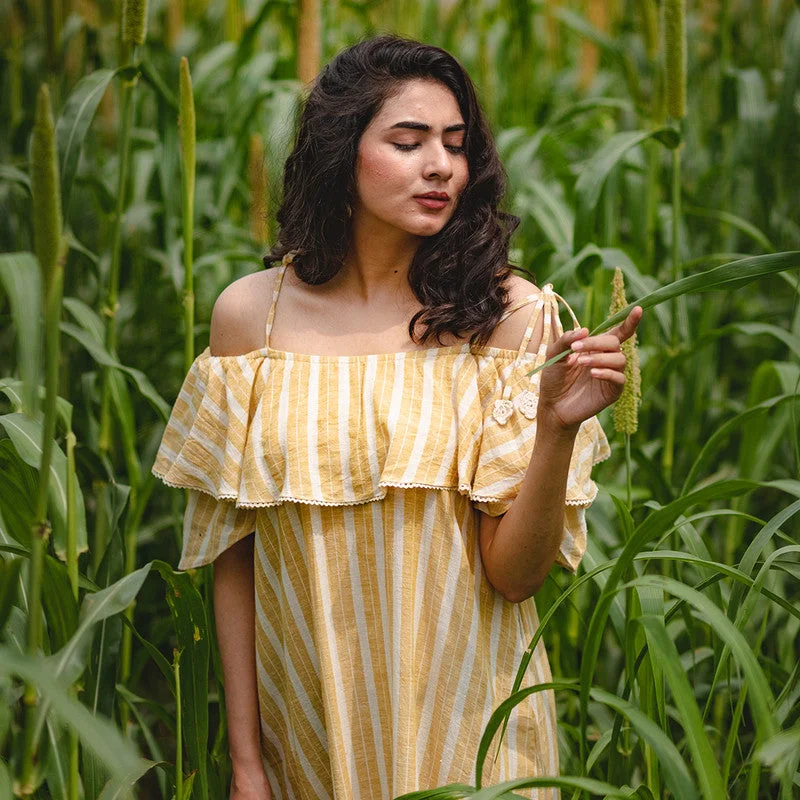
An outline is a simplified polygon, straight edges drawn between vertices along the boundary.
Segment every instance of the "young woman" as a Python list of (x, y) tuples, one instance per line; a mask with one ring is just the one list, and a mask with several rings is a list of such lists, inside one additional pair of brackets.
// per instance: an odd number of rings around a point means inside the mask
[[(286, 163), (278, 243), (264, 262), (281, 264), (231, 283), (213, 310), (210, 346), (196, 359), (177, 400), (153, 469), (166, 483), (190, 489), (180, 569), (214, 563), (215, 613), (225, 679), (234, 800), (274, 798), (387, 798), (452, 782), (471, 783), (479, 738), (490, 713), (509, 694), (517, 667), (538, 623), (533, 597), (555, 562), (575, 571), (586, 546), (585, 510), (597, 494), (590, 467), (610, 452), (595, 415), (619, 396), (624, 380), (620, 343), (634, 332), (642, 315), (638, 307), (618, 329), (593, 338), (581, 327), (562, 333), (557, 294), (514, 275), (507, 261), (509, 236), (519, 220), (498, 210), (506, 182), (471, 82), (457, 60), (441, 49), (392, 36), (379, 36), (344, 50), (320, 73), (304, 106), (296, 147)], [(487, 759), (485, 783), (559, 772), (553, 694), (542, 691), (515, 709), (496, 764)], [(526, 673), (525, 686), (551, 679), (541, 642)], [(531, 377), (528, 373), (549, 357), (571, 347), (573, 354)]]

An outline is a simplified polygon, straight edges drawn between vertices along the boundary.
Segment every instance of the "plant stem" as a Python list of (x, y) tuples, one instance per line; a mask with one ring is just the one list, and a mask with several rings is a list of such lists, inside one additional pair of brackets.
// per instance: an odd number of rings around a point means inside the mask
[[(26, 653), (34, 658), (41, 650), (42, 630), (42, 598), (44, 558), (51, 529), (47, 514), (50, 472), (56, 427), (61, 304), (63, 288), (63, 263), (66, 251), (63, 244), (58, 165), (55, 147), (55, 134), (48, 88), (44, 83), (38, 93), (32, 147), (31, 180), (34, 223), (34, 243), (42, 274), (45, 291), (44, 304), (45, 338), (45, 391), (38, 490), (31, 534), (31, 552), (29, 566), (29, 605), (26, 636)], [(21, 795), (26, 796), (33, 792), (32, 779), (37, 746), (36, 723), (37, 688), (32, 682), (25, 685), (24, 704), (26, 708), (21, 777)]]
[(630, 434), (625, 434), (626, 464), (627, 490), (627, 505), (629, 511), (632, 507), (632, 471)]
[(182, 712), (181, 693), (180, 670), (179, 664), (180, 660), (180, 650), (174, 649), (173, 653), (174, 657), (173, 662), (175, 686), (176, 712), (176, 752), (175, 769), (176, 783), (175, 800), (183, 800), (182, 735)]
[[(681, 167), (680, 146), (672, 151), (672, 181), (671, 194), (672, 216), (671, 250), (672, 282), (679, 280), (681, 276), (680, 261), (680, 233), (681, 211), (680, 185), (681, 179)], [(666, 484), (671, 484), (674, 459), (674, 449), (677, 399), (677, 375), (674, 370), (669, 374), (667, 392), (667, 410), (662, 461)], [(671, 302), (671, 331), (670, 356), (676, 352), (679, 344), (678, 317), (678, 299)]]

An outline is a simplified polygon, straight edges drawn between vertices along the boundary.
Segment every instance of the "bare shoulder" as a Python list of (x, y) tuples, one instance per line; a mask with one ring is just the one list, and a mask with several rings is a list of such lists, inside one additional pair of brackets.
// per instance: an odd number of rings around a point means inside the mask
[(264, 347), (264, 338), (266, 319), (272, 297), (277, 269), (272, 268), (243, 276), (227, 286), (218, 297), (213, 308), (210, 329), (210, 349), (213, 356), (232, 356), (245, 354)]
[[(489, 341), (490, 346), (515, 350), (519, 348), (530, 320), (531, 314), (535, 312), (536, 302), (532, 301), (511, 312), (508, 317), (496, 326)], [(512, 272), (507, 280), (509, 308), (518, 302), (531, 296), (539, 296), (540, 290), (534, 283)], [(528, 351), (536, 350), (541, 339), (541, 321), (535, 329), (528, 347)]]

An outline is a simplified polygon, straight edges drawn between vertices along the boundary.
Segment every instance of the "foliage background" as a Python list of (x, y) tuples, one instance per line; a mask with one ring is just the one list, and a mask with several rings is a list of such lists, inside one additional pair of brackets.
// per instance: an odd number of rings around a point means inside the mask
[[(134, 783), (145, 797), (225, 796), (229, 773), (219, 662), (213, 638), (210, 570), (176, 574), (184, 496), (159, 485), (149, 472), (171, 404), (193, 354), (205, 348), (213, 300), (231, 280), (259, 268), (262, 251), (275, 237), (282, 173), (302, 92), (321, 64), (362, 36), (390, 29), (447, 48), (469, 69), (491, 122), (509, 180), (507, 208), (521, 217), (512, 260), (539, 285), (552, 281), (590, 328), (607, 317), (613, 268), (623, 268), (629, 299), (748, 256), (765, 256), (763, 277), (653, 306), (640, 335), (643, 397), (637, 432), (595, 471), (603, 492), (590, 513), (591, 543), (578, 581), (555, 571), (537, 599), (545, 637), (559, 690), (562, 774), (589, 795), (627, 786), (642, 797), (796, 797), (800, 743), (797, 524), (800, 315), (796, 257), (767, 255), (800, 249), (800, 9), (790, 0), (723, 0), (683, 5), (669, 0), (518, 0), (423, 2), (245, 0), (152, 0), (146, 8), (146, 42), (124, 41), (120, 4), (100, 0), (4, 1), (0, 156), (0, 473), (0, 662), (0, 793), (94, 798)], [(48, 440), (43, 363), (42, 302), (50, 283), (30, 255), (46, 227), (30, 154), (38, 89), (43, 80), (49, 84), (61, 181), (64, 253), (55, 429)], [(38, 584), (35, 525), (43, 441), (55, 441), (47, 508), (53, 534), (44, 543)], [(186, 157), (196, 155), (193, 213), (187, 211)], [(191, 68), (192, 94), (178, 86), (181, 57)], [(183, 141), (192, 97), (197, 147)], [(41, 592), (41, 642), (31, 634)], [(41, 695), (25, 708), (22, 681)], [(631, 511), (626, 506), (627, 461), (632, 466)]]

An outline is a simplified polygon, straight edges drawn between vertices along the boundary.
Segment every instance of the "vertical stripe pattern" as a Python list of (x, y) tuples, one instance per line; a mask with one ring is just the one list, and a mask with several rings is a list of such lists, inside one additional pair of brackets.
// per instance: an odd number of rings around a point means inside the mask
[[(545, 359), (546, 340), (558, 333), (557, 296), (547, 287), (529, 298), (530, 322), (520, 351), (460, 346), (361, 356), (306, 355), (265, 349), (234, 357), (215, 357), (207, 350), (194, 361), (175, 403), (152, 471), (169, 485), (191, 489), (185, 515), (181, 570), (210, 563), (226, 548), (255, 531), (256, 648), (263, 760), (276, 798), (383, 799), (452, 782), (473, 783), (477, 746), (490, 713), (510, 692), (519, 662), (538, 624), (534, 600), (509, 604), (487, 583), (477, 543), (481, 511), (495, 517), (510, 509), (524, 477), (535, 442), (538, 377), (527, 374)], [(484, 767), (485, 783), (559, 772), (555, 704), (551, 691), (532, 694), (513, 714), (497, 760), (492, 749)], [(609, 455), (608, 443), (596, 418), (583, 424), (572, 455), (559, 564), (575, 571), (586, 548), (585, 511), (596, 495), (591, 466)], [(551, 679), (546, 653), (540, 641), (522, 685), (531, 686)], [(510, 396), (516, 410), (502, 424), (492, 414), (495, 399)], [(520, 793), (543, 800), (557, 797), (556, 791)], [(541, 341), (530, 341), (536, 323), (543, 319)]]

